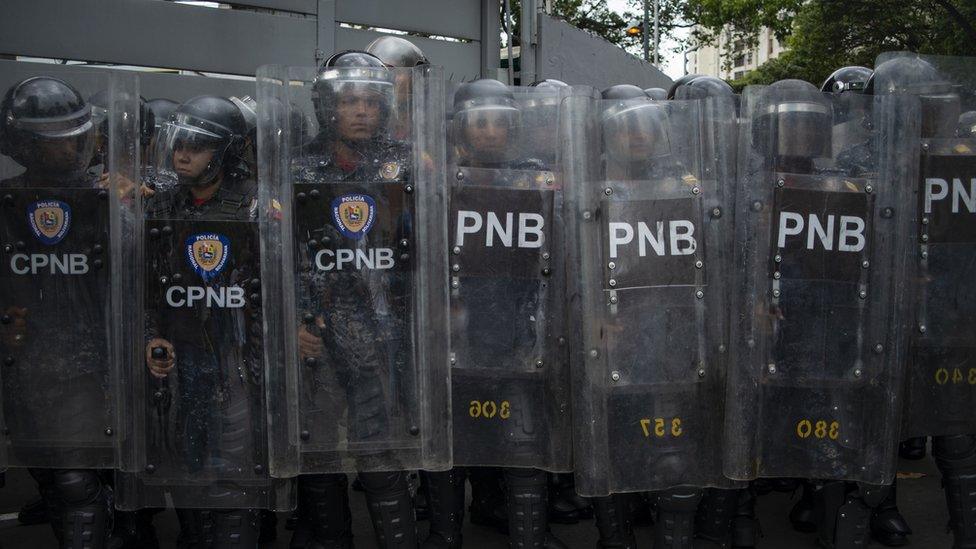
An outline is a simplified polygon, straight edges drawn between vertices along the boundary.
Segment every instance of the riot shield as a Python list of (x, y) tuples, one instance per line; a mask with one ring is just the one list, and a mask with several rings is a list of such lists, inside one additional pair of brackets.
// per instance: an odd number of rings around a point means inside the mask
[(875, 67), (883, 68), (876, 76), (874, 93), (902, 93), (917, 96), (921, 107), (920, 158), (918, 178), (906, 203), (916, 207), (908, 268), (913, 297), (909, 325), (911, 344), (908, 356), (907, 387), (903, 437), (952, 435), (976, 433), (976, 335), (976, 299), (967, 285), (976, 278), (976, 205), (973, 201), (976, 170), (976, 99), (976, 71), (973, 67), (974, 59), (898, 53), (890, 53), (879, 56)]
[[(373, 67), (316, 69), (272, 66), (261, 68), (258, 80), (261, 204), (275, 214), (263, 227), (262, 245), (269, 258), (264, 275), (281, 299), (268, 304), (269, 332), (277, 335), (268, 348), (270, 360), (272, 473), (281, 477), (304, 473), (446, 468), (450, 461), (447, 375), (447, 328), (446, 195), (444, 183), (443, 84), (440, 68), (389, 69)], [(360, 121), (349, 123), (350, 105), (366, 113)]]
[(487, 94), (473, 89), (485, 81), (464, 85), (455, 97), (450, 146), (454, 156), (448, 170), (451, 192), (449, 231), (450, 258), (452, 415), (455, 465), (470, 466), (532, 467), (552, 471), (571, 471), (572, 464), (568, 364), (563, 327), (566, 277), (562, 215), (563, 180), (558, 166), (559, 93), (532, 88), (510, 89), (495, 81), (488, 83), (499, 89)]
[[(138, 181), (138, 100), (135, 77), (91, 70), (49, 71), (42, 64), (14, 63), (18, 67), (4, 67), (0, 147), (0, 348), (4, 426), (0, 439), (12, 467), (109, 468), (119, 465), (120, 367), (124, 360), (122, 342), (131, 324), (121, 307), (133, 290), (132, 222), (138, 207), (134, 181)], [(105, 108), (95, 115), (87, 98), (102, 91), (107, 97)]]
[[(806, 82), (786, 80), (767, 87), (748, 87), (743, 98), (739, 154), (733, 294), (732, 358), (727, 395), (725, 472), (730, 478), (795, 477), (889, 483), (894, 473), (903, 346), (899, 315), (904, 312), (904, 236), (910, 227), (903, 199), (909, 187), (912, 150), (908, 141), (916, 116), (911, 103), (855, 94), (824, 94)], [(850, 145), (839, 152), (832, 144), (837, 138)]]
[[(146, 201), (142, 223), (140, 279), (143, 287), (142, 299), (132, 299), (145, 330), (134, 340), (140, 356), (131, 374), (130, 390), (134, 422), (130, 454), (134, 473), (116, 475), (117, 505), (124, 510), (151, 507), (242, 509), (291, 507), (290, 483), (269, 477), (263, 303), (276, 298), (268, 296), (263, 286), (256, 185), (242, 143), (243, 127), (230, 129), (218, 119), (196, 118), (191, 106), (204, 102), (232, 112), (236, 107), (228, 99), (209, 96), (181, 103), (172, 118), (161, 126), (155, 158), (157, 176), (172, 177), (173, 186), (158, 188)], [(203, 163), (182, 160), (193, 155), (209, 155)]]
[[(566, 105), (570, 119), (564, 139), (571, 181), (566, 213), (571, 253), (569, 260), (572, 330), (576, 485), (580, 494), (600, 496), (611, 493), (659, 490), (680, 485), (731, 487), (722, 474), (721, 456), (723, 396), (727, 355), (728, 294), (727, 287), (734, 182), (717, 178), (726, 172), (703, 154), (704, 144), (719, 157), (729, 154), (730, 144), (719, 134), (720, 121), (733, 122), (735, 117), (732, 100), (655, 102), (648, 99), (602, 100), (572, 98)], [(707, 104), (712, 114), (706, 119), (703, 108)]]

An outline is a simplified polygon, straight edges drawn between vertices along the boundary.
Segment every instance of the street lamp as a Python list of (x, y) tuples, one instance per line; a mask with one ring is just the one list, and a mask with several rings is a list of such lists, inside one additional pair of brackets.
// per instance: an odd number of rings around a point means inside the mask
[[(650, 30), (649, 28), (650, 12), (649, 0), (642, 0), (644, 11), (643, 20), (639, 22), (632, 22), (625, 31), (626, 35), (630, 37), (642, 36), (643, 55), (644, 61), (651, 62), (650, 47)], [(658, 52), (659, 44), (659, 0), (654, 0), (653, 6), (654, 44), (654, 66), (659, 64)]]

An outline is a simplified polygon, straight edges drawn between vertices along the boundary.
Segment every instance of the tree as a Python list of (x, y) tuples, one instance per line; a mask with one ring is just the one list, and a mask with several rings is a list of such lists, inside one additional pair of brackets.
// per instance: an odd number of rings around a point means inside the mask
[(736, 39), (753, 46), (762, 28), (769, 27), (788, 49), (780, 58), (768, 62), (732, 84), (737, 88), (749, 84), (766, 84), (782, 78), (799, 78), (818, 84), (837, 68), (849, 65), (872, 66), (876, 56), (883, 51), (904, 50), (945, 55), (976, 55), (976, 2), (958, 0), (687, 0), (683, 16), (700, 25), (689, 40), (712, 44), (721, 32), (728, 33), (727, 47), (731, 47)]

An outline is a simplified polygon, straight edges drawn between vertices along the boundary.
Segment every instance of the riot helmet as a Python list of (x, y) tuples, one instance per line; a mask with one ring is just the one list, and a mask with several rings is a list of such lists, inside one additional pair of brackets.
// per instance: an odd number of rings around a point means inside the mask
[(976, 138), (976, 111), (968, 111), (959, 116), (956, 131), (956, 137), (963, 138)]
[(821, 92), (832, 93), (842, 93), (847, 92), (862, 93), (864, 90), (870, 78), (873, 74), (873, 70), (862, 66), (847, 66), (836, 70), (824, 81), (821, 87)]
[(179, 102), (164, 98), (157, 98), (146, 101), (148, 108), (153, 114), (156, 132), (158, 132), (161, 125), (167, 121), (179, 105)]
[(652, 100), (658, 101), (667, 100), (667, 90), (661, 88), (655, 87), (644, 89), (644, 92), (647, 97)]
[(499, 81), (491, 79), (481, 79), (460, 85), (454, 97), (453, 135), (458, 146), (458, 153), (463, 162), (495, 163), (511, 160), (516, 153), (520, 136), (519, 131), (521, 124), (521, 111), (510, 88)]
[(668, 128), (668, 115), (665, 105), (655, 103), (648, 98), (642, 89), (631, 85), (616, 85), (603, 90), (604, 106), (600, 116), (600, 122), (604, 146), (609, 159), (624, 163), (643, 162), (668, 155), (672, 152)]
[(832, 153), (832, 135), (833, 115), (831, 103), (817, 87), (805, 81), (794, 79), (786, 79), (773, 83), (763, 90), (754, 112), (758, 119), (753, 126), (754, 138), (757, 143), (767, 143), (774, 149), (766, 153), (778, 159), (808, 159), (830, 157)]
[[(109, 134), (108, 125), (108, 117), (111, 101), (108, 90), (102, 90), (89, 97), (92, 113), (92, 118), (97, 130), (98, 138), (107, 139)], [(146, 100), (140, 95), (139, 99), (140, 133), (140, 143), (144, 148), (149, 145), (157, 129), (154, 111), (150, 109)]]
[(0, 107), (0, 153), (8, 156), (28, 170), (49, 177), (59, 178), (76, 176), (87, 168), (93, 156), (95, 130), (90, 106), (76, 89), (60, 79), (41, 76), (26, 79), (11, 87), (7, 92)]
[(403, 38), (395, 36), (383, 36), (376, 39), (369, 44), (365, 51), (376, 57), (387, 67), (395, 67), (408, 68), (430, 64), (422, 50), (411, 42)]
[(556, 140), (553, 135), (558, 129), (559, 107), (562, 99), (570, 89), (569, 85), (559, 80), (550, 79), (533, 82), (526, 91), (518, 96), (518, 100), (522, 113), (523, 137), (522, 141), (527, 149), (528, 155), (545, 162), (552, 163), (556, 161)]
[(236, 104), (225, 98), (214, 96), (198, 96), (180, 105), (167, 122), (162, 125), (158, 139), (155, 159), (157, 174), (174, 174), (180, 184), (204, 187), (211, 185), (221, 174), (235, 180), (249, 176), (249, 169), (243, 157), (247, 128), (245, 120)]
[(934, 66), (925, 60), (915, 56), (903, 56), (890, 59), (878, 65), (865, 88), (865, 93), (875, 95), (902, 94), (911, 94), (917, 96), (921, 103), (921, 133), (922, 138), (937, 137), (949, 137), (953, 135), (961, 110), (961, 101), (956, 87), (942, 76)]
[(686, 100), (701, 99), (705, 99), (713, 97), (729, 97), (734, 95), (734, 91), (728, 83), (721, 79), (710, 76), (701, 76), (687, 80), (676, 86), (671, 99)]
[(333, 139), (341, 141), (355, 150), (385, 135), (389, 130), (389, 121), (394, 103), (394, 84), (389, 71), (379, 58), (362, 51), (348, 50), (333, 55), (320, 67), (313, 86), (312, 98), (320, 132), (329, 131)]
[(681, 77), (674, 81), (668, 90), (666, 99), (670, 100), (675, 98), (675, 93), (678, 88), (690, 81), (704, 75), (694, 74), (688, 74)]

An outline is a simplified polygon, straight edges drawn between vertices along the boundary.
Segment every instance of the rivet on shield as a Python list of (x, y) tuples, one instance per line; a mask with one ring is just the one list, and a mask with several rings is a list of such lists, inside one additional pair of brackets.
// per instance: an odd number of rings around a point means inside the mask
[(597, 349), (591, 349), (589, 352), (590, 357), (593, 358), (597, 358), (599, 355), (599, 353)]
[(884, 347), (881, 343), (874, 345), (874, 349), (875, 353), (880, 354), (884, 351)]
[(306, 357), (304, 362), (306, 367), (312, 368), (316, 366), (317, 364), (317, 359), (314, 357)]
[(173, 229), (170, 225), (166, 225), (162, 227), (161, 231), (164, 237), (165, 236), (169, 236), (173, 233)]
[(307, 198), (307, 197), (306, 193), (302, 192), (300, 192), (296, 194), (296, 199), (300, 202), (305, 202)]
[(615, 371), (614, 370), (611, 374), (611, 379), (616, 382), (617, 381), (619, 381), (621, 376), (620, 376), (619, 372)]
[(781, 274), (779, 271), (775, 271), (773, 275), (773, 278), (777, 280), (778, 280), (781, 278)]
[(608, 268), (612, 270), (613, 269), (615, 269), (616, 265), (614, 261), (613, 263), (612, 261), (608, 263)]
[(452, 253), (455, 255), (459, 255), (461, 250), (459, 246), (455, 246), (452, 250)]
[(701, 191), (700, 187), (696, 186), (694, 186), (691, 190), (691, 191), (693, 195), (697, 195), (701, 193)]
[(862, 268), (866, 269), (870, 267), (870, 263), (868, 260), (864, 260), (862, 263)]
[(10, 324), (12, 320), (12, 319), (9, 315), (3, 314), (5, 315), (0, 316), (0, 324), (5, 324), (3, 325)]
[(316, 249), (320, 246), (318, 241), (314, 239), (310, 239), (307, 243), (307, 246), (312, 249)]
[(614, 287), (615, 287), (617, 283), (616, 280), (611, 278), (608, 282), (609, 286)]
[(724, 344), (720, 344), (718, 348), (719, 352), (721, 353), (725, 353), (727, 349), (726, 345)]
[(537, 369), (539, 369), (543, 368), (544, 364), (542, 360), (537, 360), (535, 365)]
[(927, 143), (922, 143), (921, 145), (921, 149), (924, 151), (928, 151), (929, 149), (929, 144)]
[(13, 251), (13, 246), (12, 246), (8, 244), (3, 246), (5, 247), (3, 248), (5, 253), (9, 253)]
[(619, 299), (616, 295), (611, 295), (609, 299), (610, 304), (612, 304), (614, 305), (618, 303)]
[(860, 368), (856, 368), (853, 372), (853, 375), (858, 378), (861, 377), (862, 373), (862, 371)]
[(420, 431), (419, 427), (415, 425), (411, 425), (408, 431), (410, 435), (415, 436), (419, 435)]
[(775, 363), (771, 363), (767, 365), (767, 370), (769, 374), (775, 374), (777, 370)]
[(4, 196), (3, 201), (5, 205), (10, 206), (14, 205), (14, 199), (12, 195), (8, 194)]
[(400, 255), (400, 261), (402, 262), (406, 262), (408, 261), (410, 257), (409, 254), (408, 254), (405, 253)]
[(460, 271), (460, 267), (459, 264), (453, 264), (451, 268), (453, 272), (458, 272)]
[(310, 438), (310, 432), (306, 430), (302, 430), (300, 433), (300, 437), (302, 441), (308, 441)]
[(554, 182), (553, 178), (551, 177), (547, 177), (545, 181), (547, 185), (552, 185)]
[(927, 329), (925, 325), (923, 324), (924, 325), (920, 325), (918, 329), (920, 333), (925, 333)]
[(315, 318), (313, 314), (309, 312), (305, 312), (307, 313), (304, 313), (302, 318), (303, 322), (307, 324), (311, 324), (314, 322)]
[(548, 267), (544, 267), (541, 272), (543, 276), (550, 276), (551, 272), (551, 269)]
[(457, 357), (452, 354), (451, 359), (450, 357), (450, 362), (452, 366), (457, 364)]
[(704, 296), (704, 292), (701, 290), (697, 290), (695, 294), (698, 299), (702, 299)]
[(156, 228), (151, 228), (149, 231), (149, 236), (154, 239), (159, 237), (160, 233), (158, 229)]
[(700, 259), (695, 262), (695, 266), (698, 270), (699, 269), (703, 268), (703, 263)]
[(409, 245), (409, 241), (406, 239), (401, 239), (399, 243), (400, 247), (407, 248)]
[(585, 211), (584, 210), (583, 215), (584, 220), (590, 220), (592, 217), (592, 213), (589, 211)]
[(612, 188), (608, 187), (604, 189), (605, 196), (606, 195), (608, 196), (612, 195), (613, 191)]
[(929, 223), (929, 218), (925, 217), (923, 217), (921, 221), (922, 224), (924, 225), (928, 225)]
[(155, 465), (151, 464), (147, 464), (145, 467), (145, 472), (149, 474), (150, 474), (154, 473), (156, 469)]
[(543, 252), (542, 255), (542, 259), (545, 260), (546, 260), (550, 259), (550, 254), (547, 252)]
[(777, 298), (780, 297), (781, 293), (782, 292), (778, 289), (774, 289), (773, 292), (773, 296)]
[(164, 276), (161, 276), (159, 279), (159, 283), (162, 285), (167, 285), (169, 281), (168, 277)]
[(15, 248), (20, 251), (22, 251), (26, 249), (26, 243), (23, 241), (17, 241), (15, 244)]
[(103, 199), (107, 198), (109, 196), (108, 195), (107, 191), (103, 190), (100, 190), (98, 193), (98, 198)]
[(455, 289), (459, 288), (459, 282), (456, 277), (452, 280), (451, 286), (454, 290)]
[(782, 256), (778, 254), (774, 256), (774, 262), (779, 263), (783, 262), (782, 261)]
[(413, 186), (411, 185), (406, 185), (404, 188), (404, 190), (407, 194), (411, 194), (413, 191)]
[(111, 427), (104, 429), (104, 434), (107, 436), (111, 437), (114, 433), (114, 432)]
[(92, 249), (94, 254), (101, 254), (103, 251), (103, 246), (99, 244), (95, 244)]
[(926, 234), (922, 234), (921, 236), (921, 240), (922, 242), (926, 242), (929, 240), (929, 236)]
[(262, 474), (264, 470), (263, 466), (260, 464), (256, 464), (253, 468), (254, 473), (258, 475)]
[(103, 261), (99, 259), (95, 259), (93, 262), (93, 265), (95, 269), (101, 269), (103, 265)]
[(754, 201), (752, 204), (752, 210), (756, 212), (757, 212), (761, 211), (763, 206), (761, 201)]
[(871, 185), (866, 185), (864, 191), (869, 194), (873, 192), (873, 186)]
[(314, 189), (309, 192), (309, 194), (310, 198), (315, 199), (319, 198), (320, 194), (319, 190), (315, 189)]
[(706, 374), (705, 370), (702, 368), (701, 367), (698, 371), (698, 374), (699, 378), (704, 378)]
[(778, 179), (776, 184), (777, 184), (778, 187), (784, 187), (785, 185), (785, 180), (781, 178), (782, 179)]
[(722, 210), (720, 208), (716, 207), (712, 209), (711, 214), (713, 218), (720, 218), (722, 214)]
[(887, 207), (882, 210), (882, 217), (887, 219), (892, 217), (894, 212), (892, 208), (891, 207)]
[(867, 292), (864, 290), (860, 290), (858, 296), (862, 299), (866, 299), (867, 295)]
[(459, 170), (456, 174), (456, 178), (458, 181), (462, 181), (464, 179), (464, 175), (462, 171)]
[(922, 259), (927, 259), (928, 253), (927, 255), (927, 251), (922, 251), (920, 255)]

